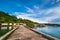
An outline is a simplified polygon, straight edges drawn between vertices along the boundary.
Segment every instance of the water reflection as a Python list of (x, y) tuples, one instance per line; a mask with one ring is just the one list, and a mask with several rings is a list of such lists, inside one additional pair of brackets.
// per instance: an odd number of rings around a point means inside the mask
[(60, 38), (60, 27), (48, 26), (49, 27), (45, 26), (47, 27), (40, 27), (42, 28), (38, 27), (37, 27), (33, 29), (39, 32), (42, 32), (46, 34), (50, 35), (57, 38)]

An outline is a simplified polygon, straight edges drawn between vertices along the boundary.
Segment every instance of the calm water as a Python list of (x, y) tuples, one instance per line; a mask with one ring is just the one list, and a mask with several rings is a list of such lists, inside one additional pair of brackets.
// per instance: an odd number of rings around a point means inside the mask
[(4, 27), (5, 28), (1, 28), (0, 33), (0, 37), (7, 33), (8, 32), (12, 30), (10, 29), (8, 29)]
[(33, 29), (39, 32), (41, 32), (49, 35), (60, 39), (60, 27), (55, 27), (57, 26), (53, 27), (55, 26), (47, 26), (49, 27), (45, 27), (41, 28), (43, 27), (39, 28), (39, 27)]

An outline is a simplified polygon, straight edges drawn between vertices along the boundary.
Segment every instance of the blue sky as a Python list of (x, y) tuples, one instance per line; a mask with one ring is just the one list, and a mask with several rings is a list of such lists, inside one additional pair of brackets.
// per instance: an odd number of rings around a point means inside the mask
[(60, 23), (60, 0), (0, 0), (0, 11), (3, 11), (10, 14), (10, 15), (14, 15), (18, 18), (28, 19), (34, 21), (34, 22), (45, 23)]

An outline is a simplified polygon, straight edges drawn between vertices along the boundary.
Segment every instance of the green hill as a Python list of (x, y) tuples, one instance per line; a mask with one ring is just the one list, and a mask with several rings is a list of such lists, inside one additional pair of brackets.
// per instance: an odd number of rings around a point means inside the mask
[(36, 22), (33, 22), (29, 20), (20, 18), (19, 19), (15, 16), (12, 16), (7, 13), (0, 11), (0, 23), (24, 23), (31, 27), (35, 25), (33, 24), (36, 24)]

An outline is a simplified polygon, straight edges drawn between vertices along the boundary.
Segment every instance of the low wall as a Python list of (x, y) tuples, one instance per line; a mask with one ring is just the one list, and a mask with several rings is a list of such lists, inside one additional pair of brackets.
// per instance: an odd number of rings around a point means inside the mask
[(27, 28), (40, 35), (42, 35), (42, 37), (47, 38), (49, 40), (60, 40), (60, 39), (53, 37), (49, 35), (45, 34), (41, 32), (38, 32), (29, 27), (25, 27)]
[(59, 40), (59, 39), (46, 34), (42, 33), (43, 32), (38, 32), (32, 29), (31, 30), (41, 35), (49, 40)]
[(15, 28), (7, 33), (1, 37), (0, 36), (0, 40), (6, 40), (8, 36), (12, 34), (17, 28), (18, 30), (18, 27)]

